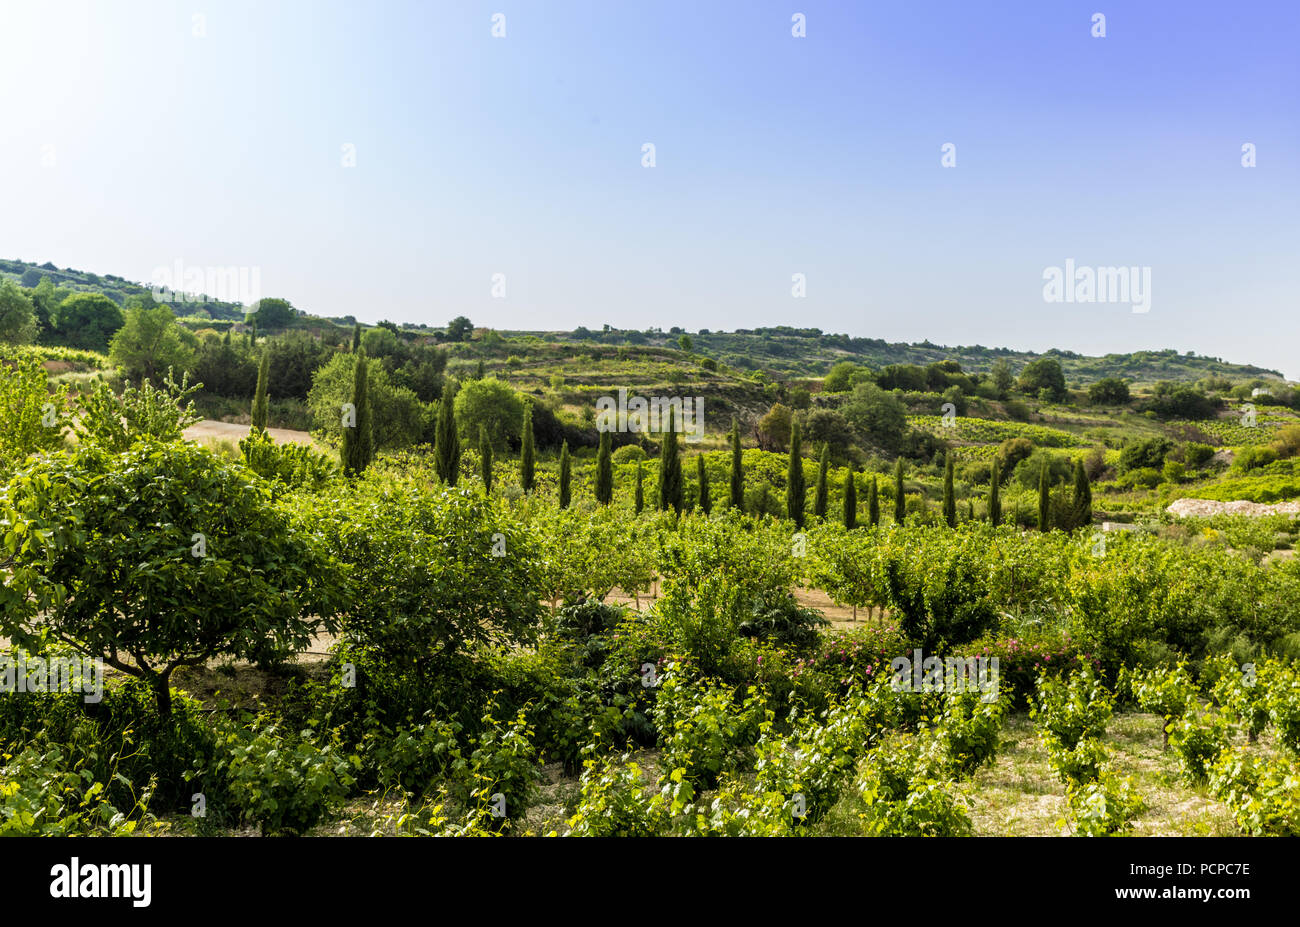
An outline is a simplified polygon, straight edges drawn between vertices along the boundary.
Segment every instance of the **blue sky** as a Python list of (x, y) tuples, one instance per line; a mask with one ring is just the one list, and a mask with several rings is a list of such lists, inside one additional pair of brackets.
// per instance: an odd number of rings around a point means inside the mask
[[(516, 2), (77, 2), (8, 0), (0, 9), (0, 175), (6, 179), (0, 254), (147, 281), (160, 265), (258, 267), (263, 291), (315, 313), (441, 324), (457, 314), (500, 328), (809, 326), (895, 340), (1102, 352), (1171, 347), (1300, 373), (1294, 323), (1300, 297), (1300, 4), (1289, 0), (1229, 4), (1175, 0), (977, 2)], [(1151, 311), (1136, 314), (1125, 304), (1044, 302), (1043, 271), (1070, 258), (1078, 265), (1151, 267)], [(791, 297), (793, 273), (806, 274), (807, 297)], [(1091, 36), (1093, 12), (1106, 14), (1106, 38)], [(806, 15), (806, 39), (790, 35), (794, 12)], [(941, 167), (941, 145), (956, 145), (956, 167)], [(1245, 142), (1256, 145), (1257, 167), (1240, 165)], [(506, 298), (491, 297), (494, 273), (505, 273)], [(356, 167), (341, 166), (342, 145), (355, 145)], [(642, 167), (643, 143), (655, 144), (656, 166)], [(505, 14), (505, 38), (491, 36), (496, 12)]]

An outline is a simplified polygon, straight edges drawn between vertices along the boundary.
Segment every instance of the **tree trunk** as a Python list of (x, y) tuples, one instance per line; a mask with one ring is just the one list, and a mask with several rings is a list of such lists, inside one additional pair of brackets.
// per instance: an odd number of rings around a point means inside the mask
[(164, 718), (170, 718), (172, 713), (171, 697), (169, 681), (170, 672), (155, 677), (154, 685), (159, 715)]

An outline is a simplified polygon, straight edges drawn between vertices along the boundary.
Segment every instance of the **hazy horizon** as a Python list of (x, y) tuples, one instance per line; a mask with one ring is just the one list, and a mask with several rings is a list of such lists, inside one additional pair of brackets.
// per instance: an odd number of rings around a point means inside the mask
[[(1300, 56), (1300, 5), (1274, 0), (1225, 8), (1207, 3), (1006, 3), (993, 10), (947, 1), (875, 10), (849, 3), (667, 3), (650, 10), (584, 4), (420, 3), (179, 3), (151, 0), (126, 6), (92, 2), (5, 4), (0, 22), (10, 46), (0, 65), (6, 119), (0, 165), (9, 184), (0, 255), (148, 282), (160, 266), (257, 267), (263, 296), (281, 296), (313, 314), (441, 325), (459, 314), (490, 328), (526, 330), (805, 327), (895, 342), (1066, 350), (1089, 355), (1172, 349), (1300, 374), (1290, 334), (1300, 291)], [(1044, 300), (1044, 273), (1068, 265), (1143, 269), (1150, 304)], [(806, 297), (792, 297), (793, 274), (805, 274)], [(1105, 38), (1092, 36), (1095, 11), (1105, 13)], [(793, 14), (805, 15), (806, 37), (792, 36)], [(504, 274), (505, 298), (493, 298), (494, 274)], [(1244, 144), (1254, 145), (1255, 167), (1242, 166)], [(655, 145), (655, 166), (643, 166), (645, 142)], [(494, 14), (504, 13), (505, 36), (493, 36)], [(955, 145), (955, 167), (943, 167), (946, 143)]]

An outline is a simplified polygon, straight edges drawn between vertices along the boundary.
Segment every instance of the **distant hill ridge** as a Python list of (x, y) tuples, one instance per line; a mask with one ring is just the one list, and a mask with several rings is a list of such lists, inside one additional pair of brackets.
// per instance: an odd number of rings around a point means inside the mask
[[(909, 344), (787, 326), (719, 332), (704, 330), (690, 333), (679, 327), (644, 331), (607, 328), (593, 331), (581, 326), (573, 331), (532, 331), (498, 330), (503, 339), (534, 338), (555, 343), (676, 348), (680, 337), (687, 334), (693, 350), (740, 370), (763, 370), (779, 378), (820, 377), (834, 364), (846, 360), (878, 369), (892, 364), (925, 364), (954, 359), (968, 372), (987, 372), (999, 357), (1017, 369), (1043, 356), (1057, 357), (1068, 381), (1075, 385), (1091, 383), (1106, 377), (1122, 377), (1141, 385), (1165, 380), (1190, 382), (1212, 376), (1237, 380), (1257, 378), (1285, 380), (1280, 371), (1248, 364), (1236, 364), (1193, 353), (1181, 354), (1171, 349), (1091, 356), (1060, 349), (1037, 352), (982, 346), (947, 346), (925, 341)], [(53, 265), (0, 259), (0, 278), (11, 278), (30, 288), (47, 276), (57, 287), (74, 291), (102, 293), (120, 305), (130, 296), (151, 292), (152, 287), (112, 275), (101, 275)], [(203, 316), (219, 321), (243, 322), (247, 308), (238, 303), (208, 300), (176, 307), (178, 315)], [(415, 334), (428, 334), (431, 326), (409, 324), (400, 327)], [(351, 315), (328, 320), (351, 325)]]

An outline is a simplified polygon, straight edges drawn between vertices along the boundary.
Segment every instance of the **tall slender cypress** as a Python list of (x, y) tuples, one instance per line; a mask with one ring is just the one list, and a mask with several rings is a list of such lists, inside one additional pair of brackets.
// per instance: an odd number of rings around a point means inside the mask
[(439, 403), (435, 429), (435, 466), (440, 479), (449, 486), (455, 486), (459, 475), (460, 449), (454, 410), (454, 393), (445, 389)]
[(597, 502), (602, 505), (608, 505), (612, 502), (613, 488), (612, 457), (612, 434), (607, 430), (602, 430), (600, 434), (595, 480), (595, 494)]
[(814, 515), (821, 519), (825, 519), (828, 506), (828, 479), (829, 457), (828, 445), (824, 441), (820, 454), (818, 476), (814, 500)]
[(1090, 483), (1081, 458), (1075, 461), (1074, 484), (1074, 489), (1072, 501), (1072, 528), (1085, 527), (1090, 527), (1093, 521)]
[(706, 462), (703, 454), (698, 454), (696, 458), (697, 462), (697, 480), (699, 488), (698, 499), (698, 506), (705, 515), (711, 514), (711, 499)]
[(951, 453), (946, 456), (945, 472), (943, 488), (943, 512), (945, 520), (950, 528), (955, 528), (957, 523), (957, 517), (954, 484), (954, 465)]
[(897, 462), (895, 472), (895, 497), (894, 520), (896, 524), (903, 525), (905, 520), (906, 506), (904, 482), (904, 465), (901, 456)]
[(854, 529), (857, 525), (857, 503), (855, 475), (851, 466), (846, 468), (843, 489), (843, 524), (846, 529)]
[(251, 414), (252, 428), (264, 431), (267, 425), (268, 411), (269, 348), (264, 347), (260, 361), (253, 405)]
[(643, 464), (641, 459), (637, 459), (635, 474), (634, 510), (637, 515), (642, 513), (644, 506), (643, 477)]
[(361, 342), (361, 327), (359, 323), (355, 323), (351, 345), (351, 351), (354, 355), (360, 350)]
[(1038, 526), (1040, 531), (1047, 531), (1050, 527), (1050, 490), (1049, 479), (1050, 465), (1048, 460), (1045, 458), (1041, 461), (1039, 487), (1038, 516)]
[(486, 428), (480, 424), (478, 441), (479, 447), (481, 476), (486, 492), (490, 494), (492, 486), (493, 448), (488, 438)]
[(562, 445), (559, 463), (559, 508), (567, 509), (571, 500), (571, 463), (567, 440), (565, 440)]
[(670, 407), (667, 429), (662, 439), (659, 472), (659, 495), (658, 506), (661, 511), (671, 507), (680, 515), (683, 505), (682, 469), (675, 427), (674, 408)]
[(730, 506), (738, 511), (744, 512), (744, 486), (743, 461), (739, 430), (737, 421), (733, 416), (731, 436)]
[(532, 408), (531, 403), (526, 402), (523, 415), (521, 446), (521, 487), (525, 493), (531, 492), (534, 485), (535, 469), (533, 428), (532, 421)]
[(787, 515), (795, 524), (797, 528), (802, 528), (805, 520), (806, 489), (801, 451), (801, 432), (797, 418), (792, 426), (787, 479)]
[(868, 518), (869, 524), (873, 527), (878, 527), (880, 520), (880, 512), (878, 494), (878, 478), (876, 474), (873, 474), (868, 491)]
[(1002, 511), (1000, 499), (1000, 463), (998, 457), (994, 456), (992, 464), (990, 486), (988, 500), (988, 515), (991, 526), (997, 527), (1002, 522)]
[(345, 416), (342, 445), (340, 454), (344, 473), (350, 476), (359, 476), (367, 467), (373, 458), (373, 436), (367, 377), (368, 369), (364, 352), (356, 356), (351, 402), (353, 409), (350, 416)]

